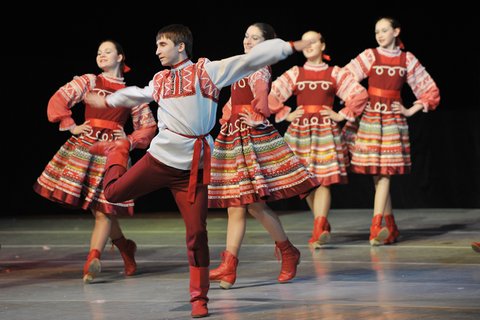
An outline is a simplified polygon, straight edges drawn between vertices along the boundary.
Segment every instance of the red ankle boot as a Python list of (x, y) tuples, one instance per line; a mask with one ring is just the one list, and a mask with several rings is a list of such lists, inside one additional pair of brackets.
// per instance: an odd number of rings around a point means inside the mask
[(93, 249), (92, 249), (87, 257), (87, 261), (84, 265), (83, 272), (83, 282), (85, 283), (89, 283), (93, 281), (97, 274), (101, 272), (101, 267), (100, 258), (101, 254), (99, 250)]
[(374, 246), (378, 246), (384, 242), (389, 236), (389, 231), (386, 227), (382, 227), (382, 218), (383, 218), (382, 214), (376, 214), (372, 219), (372, 223), (370, 229), (370, 235), (369, 240), (371, 245)]
[(330, 240), (330, 234), (331, 228), (327, 218), (322, 216), (323, 217), (318, 217), (314, 219), (314, 225), (312, 233), (312, 237), (309, 239), (309, 243), (312, 247), (316, 249), (329, 242)]
[(207, 296), (209, 289), (210, 284), (209, 279), (209, 272), (208, 267), (196, 267), (190, 266), (190, 294), (191, 298), (190, 300), (192, 308), (191, 316), (194, 318), (198, 318), (205, 317), (209, 315), (207, 304), (209, 300)]
[(232, 287), (236, 280), (236, 270), (239, 262), (237, 258), (232, 254), (226, 250), (221, 253), (221, 263), (219, 267), (210, 271), (209, 274), (209, 279), (213, 281), (220, 281), (220, 287), (224, 289), (228, 289)]
[(477, 252), (480, 253), (480, 242), (472, 242), (471, 245), (472, 249)]
[(130, 143), (128, 139), (119, 139), (121, 140), (96, 142), (89, 148), (89, 152), (95, 155), (106, 156), (107, 158), (105, 167), (108, 168), (114, 165), (119, 165), (127, 169), (128, 164), (130, 147)]
[(127, 239), (123, 236), (121, 238), (111, 241), (119, 250), (124, 261), (124, 265), (125, 275), (129, 276), (133, 275), (136, 271), (137, 266), (134, 256), (137, 248), (136, 244), (133, 240)]
[(300, 257), (300, 252), (288, 239), (282, 242), (275, 242), (276, 246), (276, 249), (280, 251), (281, 255), (282, 262), (281, 269), (280, 273), (278, 277), (278, 281), (282, 283), (287, 282), (294, 278), (296, 274), (297, 268), (298, 263), (299, 265)]
[(389, 236), (388, 237), (384, 242), (385, 245), (387, 245), (395, 243), (400, 234), (397, 227), (393, 214), (389, 214), (391, 215), (385, 215), (384, 217), (386, 226), (389, 232)]

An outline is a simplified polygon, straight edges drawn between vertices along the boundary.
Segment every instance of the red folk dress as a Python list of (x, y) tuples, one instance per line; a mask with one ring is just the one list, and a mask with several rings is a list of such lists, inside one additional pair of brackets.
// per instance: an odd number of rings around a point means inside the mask
[[(221, 130), (215, 141), (212, 157), (211, 180), (208, 189), (209, 207), (218, 208), (225, 208), (245, 205), (261, 201), (273, 201), (287, 198), (306, 193), (316, 186), (310, 174), (291, 150), (279, 133), (266, 118), (271, 114), (268, 108), (268, 96), (271, 80), (270, 68), (265, 67), (233, 84), (231, 88), (231, 99), (223, 109), (223, 115), (220, 121), (222, 125)], [(264, 122), (258, 127), (251, 127), (241, 122), (238, 114), (247, 110), (253, 114), (255, 119)]]
[(284, 136), (285, 140), (297, 156), (301, 159), (302, 163), (315, 177), (320, 185), (326, 186), (347, 183), (348, 152), (342, 136), (340, 126), (328, 117), (323, 117), (320, 111), (325, 108), (332, 109), (335, 96), (339, 96), (345, 103), (345, 107), (339, 111), (348, 121), (354, 121), (357, 116), (361, 114), (368, 98), (366, 91), (350, 74), (335, 66), (329, 66), (325, 63), (317, 64), (306, 62), (303, 67), (292, 67), (273, 82), (269, 99), (271, 111), (277, 113), (276, 122), (284, 120), (290, 111), (290, 107), (286, 107), (282, 104), (293, 95), (295, 95), (297, 107), (302, 106), (304, 114), (290, 123)]
[(404, 115), (393, 111), (391, 106), (394, 101), (402, 102), (401, 91), (406, 81), (409, 84), (418, 100), (414, 103), (421, 103), (424, 107), (424, 112), (435, 109), (439, 103), (440, 99), (439, 91), (435, 83), (425, 69), (411, 53), (402, 51), (398, 48), (392, 50), (378, 49), (367, 49), (345, 67), (360, 81), (368, 76), (368, 85), (369, 101), (358, 122), (345, 125), (344, 131), (351, 158), (350, 170), (355, 173), (377, 175), (395, 175), (411, 173), (411, 157), (408, 124)]
[[(34, 184), (34, 191), (40, 195), (50, 200), (64, 205), (68, 207), (97, 210), (107, 214), (133, 214), (134, 203), (132, 199), (121, 203), (111, 203), (106, 200), (103, 193), (102, 183), (104, 174), (106, 157), (89, 154), (88, 148), (97, 141), (114, 141), (113, 129), (122, 129), (129, 117), (132, 117), (134, 132), (128, 137), (133, 148), (146, 148), (155, 134), (157, 124), (147, 103), (131, 109), (125, 108), (105, 109), (93, 108), (88, 105), (85, 106), (85, 118), (92, 127), (92, 131), (87, 134), (73, 135), (62, 145)], [(50, 100), (47, 111), (50, 122), (60, 122), (60, 130), (65, 131), (75, 126), (71, 109), (76, 104), (83, 100), (86, 93), (91, 91), (104, 96), (125, 87), (123, 78), (113, 78), (103, 74), (97, 75), (87, 74), (76, 78), (59, 89)]]

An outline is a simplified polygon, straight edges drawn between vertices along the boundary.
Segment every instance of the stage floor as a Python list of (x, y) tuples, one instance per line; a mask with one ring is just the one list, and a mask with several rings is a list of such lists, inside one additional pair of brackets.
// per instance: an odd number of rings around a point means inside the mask
[[(301, 260), (296, 278), (288, 284), (280, 284), (276, 281), (281, 263), (275, 258), (273, 241), (259, 223), (253, 219), (248, 219), (247, 232), (239, 257), (237, 281), (231, 290), (224, 290), (212, 282), (209, 294), (210, 319), (441, 319), (480, 319), (480, 254), (473, 251), (470, 246), (471, 241), (480, 241), (480, 209), (431, 209), (395, 210), (396, 218), (401, 234), (400, 242), (391, 246), (371, 247), (368, 242), (371, 210), (332, 210), (329, 218), (332, 228), (331, 244), (313, 251), (307, 245), (312, 226), (311, 212), (280, 212), (280, 218), (290, 239), (301, 250)], [(125, 235), (137, 242), (138, 274), (127, 278), (123, 277), (123, 264), (119, 253), (108, 245), (102, 257), (102, 272), (92, 284), (84, 285), (82, 281), (82, 268), (87, 254), (90, 236), (94, 221), (90, 214), (68, 215), (28, 215), (19, 213), (17, 217), (0, 217), (0, 319), (120, 320), (125, 319), (190, 319), (188, 264), (186, 254), (183, 221), (178, 213), (161, 213), (139, 214), (132, 218), (122, 218), (121, 222)], [(223, 211), (213, 211), (208, 219), (211, 267), (217, 267), (225, 244), (226, 215)]]

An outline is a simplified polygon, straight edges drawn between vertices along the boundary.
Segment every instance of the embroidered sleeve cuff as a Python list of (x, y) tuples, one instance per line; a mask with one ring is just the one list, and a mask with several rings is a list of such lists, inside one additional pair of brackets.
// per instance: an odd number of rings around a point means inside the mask
[(275, 118), (275, 122), (278, 123), (284, 121), (290, 113), (291, 112), (291, 108), (287, 106), (284, 106), (277, 114), (276, 112)]
[(342, 108), (338, 113), (342, 115), (346, 120), (350, 122), (354, 122), (355, 121), (355, 117), (354, 113), (350, 110), (346, 108)]
[(429, 106), (429, 104), (420, 100), (418, 100), (413, 103), (415, 104), (421, 104), (423, 107), (422, 111), (425, 113), (428, 113), (430, 111)]
[(76, 126), (76, 125), (74, 121), (71, 117), (68, 117), (64, 118), (60, 121), (59, 130), (62, 131), (67, 131)]
[(265, 122), (266, 118), (265, 116), (259, 113), (255, 112), (252, 115), (252, 119), (256, 122), (261, 123)]

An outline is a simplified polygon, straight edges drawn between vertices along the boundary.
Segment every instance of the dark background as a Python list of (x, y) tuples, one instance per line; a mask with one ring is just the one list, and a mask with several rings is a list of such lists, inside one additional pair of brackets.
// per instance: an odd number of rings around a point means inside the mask
[[(34, 213), (64, 213), (66, 209), (39, 196), (31, 190), (33, 183), (57, 150), (69, 136), (69, 132), (58, 132), (58, 124), (49, 123), (46, 116), (47, 102), (56, 90), (77, 75), (100, 72), (95, 63), (96, 51), (101, 40), (111, 38), (121, 42), (126, 52), (127, 64), (134, 70), (126, 75), (127, 84), (143, 86), (162, 68), (155, 54), (155, 36), (160, 27), (173, 23), (181, 23), (189, 26), (194, 34), (194, 61), (202, 56), (214, 60), (243, 53), (243, 36), (247, 27), (253, 22), (267, 22), (274, 26), (279, 37), (286, 40), (297, 40), (306, 31), (312, 29), (320, 31), (327, 41), (327, 52), (332, 58), (331, 64), (343, 66), (365, 49), (377, 46), (374, 35), (374, 24), (378, 17), (386, 15), (396, 17), (402, 24), (401, 37), (408, 51), (412, 52), (426, 68), (440, 88), (441, 102), (436, 111), (426, 114), (420, 112), (409, 119), (413, 166), (411, 175), (393, 177), (391, 187), (393, 206), (397, 208), (480, 208), (480, 146), (479, 109), (480, 76), (478, 24), (472, 8), (459, 2), (427, 9), (415, 8), (413, 2), (387, 6), (382, 2), (367, 2), (363, 6), (351, 7), (342, 2), (304, 6), (269, 9), (258, 8), (263, 3), (222, 4), (215, 7), (218, 13), (212, 13), (214, 4), (203, 3), (193, 6), (180, 6), (180, 2), (147, 7), (134, 4), (120, 8), (113, 1), (103, 8), (96, 4), (72, 3), (66, 8), (27, 7), (4, 12), (4, 18), (9, 16), (16, 22), (1, 26), (3, 47), (1, 53), (4, 75), (3, 100), (7, 118), (4, 122), (3, 164), (7, 174), (3, 184), (7, 206), (0, 214), (17, 216)], [(373, 185), (370, 176), (352, 175), (348, 185), (332, 187), (332, 208), (371, 208), (373, 204)], [(161, 190), (136, 200), (136, 212), (153, 212), (177, 210), (168, 190)], [(274, 79), (293, 65), (303, 65), (304, 59), (302, 53), (297, 53), (272, 67)], [(308, 208), (305, 203), (295, 198), (270, 204), (276, 210), (291, 210)], [(414, 99), (411, 89), (406, 85), (403, 95), (406, 106), (410, 106)], [(82, 120), (83, 104), (73, 108), (78, 124)], [(229, 94), (229, 88), (224, 88), (218, 110), (218, 115)], [(134, 151), (133, 158), (138, 159), (144, 151)], [(280, 124), (278, 128), (282, 134), (286, 125)], [(153, 111), (156, 115), (156, 105), (152, 104)], [(216, 137), (218, 127), (211, 134)]]

